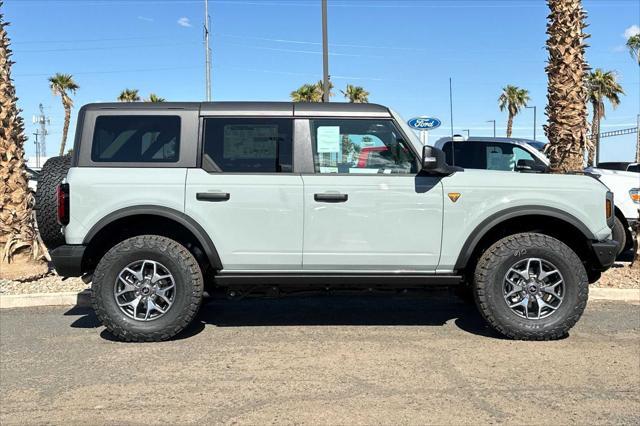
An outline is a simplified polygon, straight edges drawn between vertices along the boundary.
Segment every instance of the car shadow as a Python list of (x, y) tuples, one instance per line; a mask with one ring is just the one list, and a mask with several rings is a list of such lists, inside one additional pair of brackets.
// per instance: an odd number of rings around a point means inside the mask
[[(206, 299), (192, 324), (171, 340), (179, 340), (197, 335), (208, 326), (224, 327), (311, 326), (421, 326), (440, 327), (452, 321), (460, 329), (471, 334), (498, 339), (503, 338), (487, 326), (473, 304), (464, 302), (448, 294), (432, 294), (427, 291), (404, 295), (393, 296), (383, 295), (338, 295), (290, 296), (279, 298), (248, 298), (237, 300), (229, 300), (217, 298)], [(78, 317), (70, 326), (76, 328), (98, 328), (102, 326), (91, 308), (75, 307), (64, 314)], [(106, 340), (117, 341), (119, 340), (104, 328), (99, 335)]]

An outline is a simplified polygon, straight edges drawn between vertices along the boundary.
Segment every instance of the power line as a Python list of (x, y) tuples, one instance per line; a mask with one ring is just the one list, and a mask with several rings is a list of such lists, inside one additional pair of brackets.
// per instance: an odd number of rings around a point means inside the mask
[[(164, 71), (168, 71), (186, 69), (200, 69), (202, 66), (183, 66), (181, 67), (150, 68), (142, 69), (126, 69), (118, 70), (96, 71), (86, 71), (70, 72), (68, 73), (74, 75), (97, 74), (114, 74), (118, 73), (141, 72)], [(56, 72), (50, 72), (48, 73), (41, 73), (21, 74), (17, 74), (11, 76), (13, 77), (29, 77), (50, 76)]]

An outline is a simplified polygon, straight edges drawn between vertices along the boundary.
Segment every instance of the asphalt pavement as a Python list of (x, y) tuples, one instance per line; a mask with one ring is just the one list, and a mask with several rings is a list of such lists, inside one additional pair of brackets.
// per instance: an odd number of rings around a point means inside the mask
[(408, 297), (346, 296), (269, 299), (215, 300), (204, 306), (196, 322), (174, 341), (142, 344), (118, 342), (100, 326), (90, 309), (57, 307), (0, 310), (0, 424), (220, 424), (481, 424), (490, 423), (531, 424), (640, 424), (640, 305), (591, 301), (582, 319), (566, 339), (552, 342), (521, 342), (501, 339), (486, 328), (474, 307), (447, 297), (420, 295)]

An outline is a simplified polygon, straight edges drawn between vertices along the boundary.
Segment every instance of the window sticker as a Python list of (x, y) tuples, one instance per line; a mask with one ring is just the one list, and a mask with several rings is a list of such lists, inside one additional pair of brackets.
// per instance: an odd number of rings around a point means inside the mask
[(317, 128), (317, 153), (336, 153), (340, 152), (340, 126), (321, 126)]

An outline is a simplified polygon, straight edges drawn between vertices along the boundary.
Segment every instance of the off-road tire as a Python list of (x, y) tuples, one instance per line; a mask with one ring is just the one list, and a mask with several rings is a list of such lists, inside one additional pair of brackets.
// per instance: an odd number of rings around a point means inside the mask
[[(588, 281), (586, 271), (580, 259), (567, 245), (556, 239), (546, 235), (534, 233), (523, 233), (506, 237), (498, 241), (483, 253), (476, 267), (474, 281), (476, 304), (482, 316), (495, 331), (509, 338), (521, 340), (551, 340), (562, 338), (576, 323), (581, 316), (586, 306), (588, 297)], [(531, 257), (540, 258), (555, 265), (563, 276), (565, 288), (563, 302), (556, 311), (544, 319), (527, 319), (520, 317), (509, 308), (503, 296), (503, 280), (508, 269), (520, 259), (525, 259)]]
[(614, 219), (614, 224), (612, 232), (612, 239), (619, 243), (618, 251), (617, 255), (619, 255), (628, 248), (627, 245), (627, 233), (625, 228), (621, 220), (616, 216)]
[[(198, 311), (202, 300), (203, 290), (203, 277), (199, 266), (193, 255), (182, 245), (171, 239), (154, 235), (143, 235), (126, 239), (108, 251), (100, 261), (93, 275), (92, 288), (92, 305), (98, 318), (113, 335), (124, 341), (160, 341), (172, 338), (190, 324)], [(161, 263), (168, 268), (175, 280), (176, 292), (173, 304), (165, 314), (155, 320), (147, 321), (138, 321), (125, 315), (118, 306), (114, 294), (114, 285), (120, 271), (130, 263), (145, 259), (154, 260)]]
[(37, 226), (42, 240), (49, 250), (51, 250), (61, 245), (65, 244), (64, 236), (61, 231), (61, 226), (57, 220), (57, 187), (66, 176), (67, 172), (71, 165), (71, 156), (63, 156), (53, 157), (46, 161), (43, 166), (37, 186), (35, 206)]

